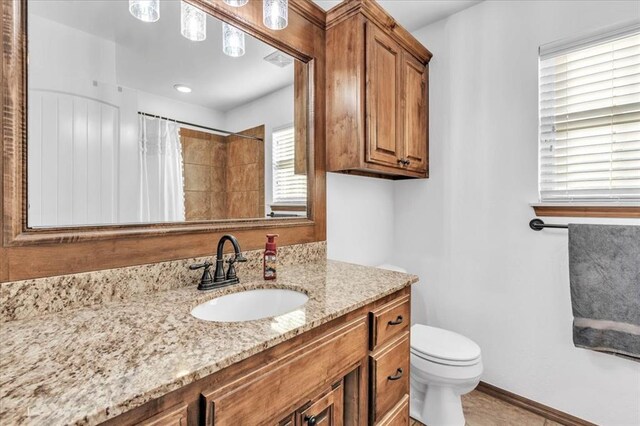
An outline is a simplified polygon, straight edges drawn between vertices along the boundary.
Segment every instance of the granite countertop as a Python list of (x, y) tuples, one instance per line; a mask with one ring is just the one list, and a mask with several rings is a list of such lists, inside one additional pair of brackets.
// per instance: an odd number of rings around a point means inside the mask
[[(321, 261), (312, 263), (279, 267), (277, 280), (247, 279), (235, 286), (209, 292), (198, 292), (195, 286), (145, 295), (126, 302), (113, 302), (92, 308), (84, 308), (30, 319), (11, 321), (0, 325), (0, 424), (95, 424), (123, 413), (293, 337), (403, 288), (417, 281), (417, 276), (334, 261)], [(189, 314), (192, 308), (219, 295), (254, 288), (286, 288), (303, 291), (310, 299), (301, 309), (279, 317), (240, 323), (216, 323), (195, 319)]]

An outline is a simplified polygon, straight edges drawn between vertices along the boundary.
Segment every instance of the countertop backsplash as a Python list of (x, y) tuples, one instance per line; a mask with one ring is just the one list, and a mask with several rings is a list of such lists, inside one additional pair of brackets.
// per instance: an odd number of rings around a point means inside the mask
[[(139, 295), (197, 285), (202, 274), (202, 270), (188, 270), (189, 265), (207, 260), (214, 261), (216, 256), (175, 260), (156, 263), (75, 274), (0, 283), (0, 323), (60, 312), (69, 309), (74, 309), (103, 304), (109, 302), (130, 300)], [(326, 259), (326, 241), (278, 247), (278, 265), (291, 265), (316, 261)], [(263, 249), (243, 252), (248, 262), (235, 264), (240, 279), (253, 278), (262, 274), (262, 261)], [(215, 264), (210, 271), (214, 272)]]

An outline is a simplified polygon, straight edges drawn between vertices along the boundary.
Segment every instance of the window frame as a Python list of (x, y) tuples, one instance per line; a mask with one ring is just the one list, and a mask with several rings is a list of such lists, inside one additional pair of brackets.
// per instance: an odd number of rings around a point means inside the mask
[[(537, 216), (584, 217), (635, 218), (640, 218), (640, 202), (630, 201), (625, 202), (607, 201), (593, 201), (585, 202), (566, 200), (554, 202), (550, 201), (542, 201), (540, 192), (541, 176), (540, 165), (541, 161), (540, 154), (541, 132), (540, 87), (540, 67), (539, 65), (537, 82), (538, 94), (538, 130), (537, 169), (538, 173), (537, 178), (538, 202), (530, 204)], [(540, 46), (538, 54), (538, 66), (543, 57), (555, 53), (566, 52), (584, 49), (617, 38), (640, 33), (640, 25), (637, 21), (633, 21), (608, 27), (572, 38), (558, 41)]]

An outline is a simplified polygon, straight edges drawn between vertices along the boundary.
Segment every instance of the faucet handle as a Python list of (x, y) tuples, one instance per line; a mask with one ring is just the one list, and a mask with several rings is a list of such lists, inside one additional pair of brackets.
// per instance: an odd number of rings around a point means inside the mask
[(190, 271), (191, 270), (195, 270), (203, 268), (206, 270), (213, 265), (213, 263), (208, 261), (203, 262), (205, 263), (197, 264), (193, 264), (189, 266)]

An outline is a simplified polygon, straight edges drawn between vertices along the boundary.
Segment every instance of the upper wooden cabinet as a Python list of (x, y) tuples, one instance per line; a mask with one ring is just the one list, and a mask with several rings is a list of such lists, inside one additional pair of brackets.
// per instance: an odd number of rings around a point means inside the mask
[(432, 54), (372, 0), (348, 0), (327, 13), (327, 171), (352, 173), (391, 178), (428, 178), (428, 63)]

